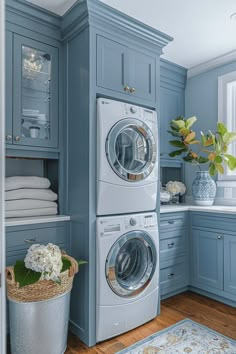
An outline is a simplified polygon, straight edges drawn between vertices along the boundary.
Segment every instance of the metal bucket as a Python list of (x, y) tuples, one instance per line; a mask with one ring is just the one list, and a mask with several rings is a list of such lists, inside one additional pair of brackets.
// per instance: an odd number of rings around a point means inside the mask
[(67, 344), (68, 324), (69, 318), (70, 292), (69, 292), (47, 301), (31, 302), (18, 302), (9, 300), (10, 320), (10, 332), (11, 354), (62, 354), (66, 351)]

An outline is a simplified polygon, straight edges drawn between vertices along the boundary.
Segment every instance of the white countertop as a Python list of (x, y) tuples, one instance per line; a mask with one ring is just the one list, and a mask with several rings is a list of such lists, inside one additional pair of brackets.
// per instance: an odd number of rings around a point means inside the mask
[(15, 218), (7, 218), (5, 222), (5, 226), (7, 227), (14, 226), (28, 225), (44, 223), (55, 222), (59, 222), (66, 221), (70, 220), (70, 216), (60, 215), (55, 215), (53, 216), (43, 216), (35, 217)]
[(161, 205), (160, 210), (161, 214), (165, 213), (169, 213), (185, 211), (194, 211), (205, 212), (216, 213), (231, 214), (235, 214), (236, 216), (236, 206), (222, 206), (218, 205), (208, 206), (201, 206), (185, 204), (173, 204), (171, 205)]

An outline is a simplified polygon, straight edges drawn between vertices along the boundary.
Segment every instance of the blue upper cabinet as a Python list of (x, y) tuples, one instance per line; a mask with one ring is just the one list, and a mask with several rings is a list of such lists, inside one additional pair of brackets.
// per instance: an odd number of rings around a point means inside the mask
[(150, 101), (155, 101), (156, 93), (156, 58), (129, 48), (126, 46), (117, 42), (98, 35), (97, 38), (97, 86), (121, 93), (127, 96), (132, 96)]
[[(15, 145), (22, 145), (38, 147), (57, 148), (58, 144), (58, 76), (59, 72), (58, 67), (58, 49), (43, 43), (15, 34), (13, 34), (13, 112), (12, 135), (12, 140), (7, 139), (7, 143), (12, 143)], [(10, 121), (6, 126), (10, 126)]]
[(125, 87), (128, 73), (124, 70), (127, 70), (128, 52), (128, 48), (123, 45), (100, 36), (97, 36), (97, 85), (101, 87), (120, 92), (123, 92)]
[(130, 93), (138, 98), (142, 98), (146, 100), (155, 101), (156, 93), (156, 59), (150, 56), (133, 50), (129, 50), (129, 56), (128, 69), (129, 73), (128, 78), (128, 85), (130, 88)]
[(171, 140), (171, 135), (167, 133), (169, 126), (170, 121), (180, 115), (184, 115), (185, 105), (185, 85), (187, 70), (177, 65), (161, 59), (160, 78), (161, 78), (160, 83), (160, 150), (161, 158), (169, 158), (168, 154), (173, 151), (173, 147), (169, 144), (169, 140)]
[(192, 274), (193, 276), (192, 281), (193, 285), (197, 286), (201, 285), (203, 289), (209, 290), (208, 287), (215, 288), (219, 290), (223, 290), (223, 268), (224, 246), (223, 236), (215, 231), (207, 231), (199, 229), (193, 229), (192, 232)]
[(232, 294), (236, 295), (236, 255), (236, 235), (231, 236), (229, 235), (225, 235), (224, 240), (224, 291), (229, 293)]

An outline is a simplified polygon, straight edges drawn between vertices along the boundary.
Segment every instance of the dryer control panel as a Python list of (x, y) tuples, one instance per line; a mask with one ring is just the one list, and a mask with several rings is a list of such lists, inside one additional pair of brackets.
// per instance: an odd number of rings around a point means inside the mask
[(123, 105), (123, 112), (126, 117), (132, 117), (141, 119), (143, 121), (156, 122), (157, 118), (156, 117), (156, 112), (152, 110), (141, 107), (125, 103)]

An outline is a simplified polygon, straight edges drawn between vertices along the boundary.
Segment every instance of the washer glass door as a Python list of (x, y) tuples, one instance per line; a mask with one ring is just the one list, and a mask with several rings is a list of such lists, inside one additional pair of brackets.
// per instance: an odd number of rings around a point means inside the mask
[(155, 139), (151, 130), (147, 124), (137, 119), (123, 119), (113, 126), (108, 135), (106, 143), (106, 152), (109, 163), (116, 174), (123, 179), (127, 181), (132, 182), (143, 180), (149, 176), (155, 166), (156, 160), (157, 150)]
[(134, 231), (123, 235), (113, 245), (108, 255), (106, 262), (106, 275), (107, 281), (111, 289), (118, 295), (122, 297), (128, 297), (135, 296), (142, 292), (149, 284), (155, 271), (157, 262), (157, 254), (155, 246), (150, 236), (145, 231)]

